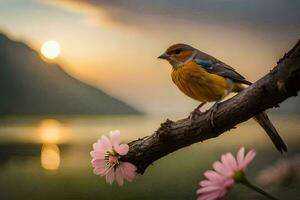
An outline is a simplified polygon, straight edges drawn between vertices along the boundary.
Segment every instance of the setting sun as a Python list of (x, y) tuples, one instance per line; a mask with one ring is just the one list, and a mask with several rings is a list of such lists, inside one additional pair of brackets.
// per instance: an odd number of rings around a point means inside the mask
[(49, 40), (45, 42), (44, 42), (41, 48), (41, 52), (43, 56), (49, 59), (54, 59), (59, 56), (60, 52), (60, 46), (58, 42), (54, 40)]

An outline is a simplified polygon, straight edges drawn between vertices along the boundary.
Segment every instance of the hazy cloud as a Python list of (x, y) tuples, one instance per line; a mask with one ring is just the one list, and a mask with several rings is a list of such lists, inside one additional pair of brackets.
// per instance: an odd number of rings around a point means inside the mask
[[(156, 24), (159, 26), (160, 22), (156, 20), (158, 16), (162, 20), (189, 20), (200, 25), (203, 23), (230, 24), (237, 24), (247, 26), (254, 26), (261, 29), (271, 29), (284, 30), (281, 28), (288, 29), (298, 29), (300, 26), (300, 1), (294, 0), (250, 0), (184, 0), (186, 1), (178, 0), (151, 0), (153, 1), (145, 0), (60, 0), (60, 2), (68, 3), (66, 5), (87, 5), (99, 10), (99, 12), (103, 13), (114, 22), (117, 23), (135, 26), (144, 26)], [(80, 10), (80, 6), (76, 7)]]

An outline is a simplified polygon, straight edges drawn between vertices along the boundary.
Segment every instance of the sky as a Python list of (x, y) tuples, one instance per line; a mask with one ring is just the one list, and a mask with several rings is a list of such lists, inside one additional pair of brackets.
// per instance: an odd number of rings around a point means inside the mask
[(61, 46), (61, 56), (53, 61), (61, 64), (67, 72), (79, 79), (102, 89), (108, 93), (125, 101), (139, 109), (149, 113), (189, 113), (198, 103), (182, 94), (172, 82), (170, 75), (171, 69), (169, 64), (156, 58), (169, 46), (175, 43), (187, 43), (218, 58), (233, 67), (251, 81), (256, 81), (271, 70), (281, 56), (293, 46), (300, 37), (300, 1), (294, 0), (189, 0), (184, 1), (178, 0), (82, 0), (0, 0), (0, 30), (14, 39), (23, 41), (38, 51), (43, 43), (48, 40), (57, 40)]

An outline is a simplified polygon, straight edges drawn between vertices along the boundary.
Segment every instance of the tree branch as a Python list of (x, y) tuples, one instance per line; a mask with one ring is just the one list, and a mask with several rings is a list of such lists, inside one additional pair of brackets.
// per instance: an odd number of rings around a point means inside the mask
[(214, 121), (215, 127), (212, 127), (209, 121), (208, 112), (204, 112), (192, 121), (188, 118), (179, 120), (175, 122), (167, 119), (156, 132), (149, 136), (133, 141), (129, 143), (130, 149), (128, 154), (121, 158), (121, 160), (130, 162), (137, 166), (137, 172), (143, 174), (147, 167), (156, 160), (179, 149), (190, 145), (194, 143), (212, 138), (217, 137), (224, 132), (231, 129), (236, 125), (243, 122), (269, 108), (275, 107), (280, 103), (291, 96), (296, 96), (300, 88), (300, 40), (294, 47), (278, 61), (277, 66), (272, 69), (268, 74), (235, 96), (228, 100), (219, 104), (218, 109), (214, 114)]

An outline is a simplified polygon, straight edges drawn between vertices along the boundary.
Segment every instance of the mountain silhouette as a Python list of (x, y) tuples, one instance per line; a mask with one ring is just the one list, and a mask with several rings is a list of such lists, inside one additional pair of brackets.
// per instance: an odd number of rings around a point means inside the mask
[(29, 114), (35, 115), (88, 114), (134, 114), (139, 112), (136, 109), (117, 99), (108, 95), (102, 91), (78, 80), (68, 74), (57, 64), (47, 63), (41, 59), (38, 53), (23, 43), (14, 41), (10, 39), (5, 35), (0, 33), (0, 115), (16, 115)]

